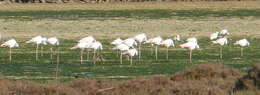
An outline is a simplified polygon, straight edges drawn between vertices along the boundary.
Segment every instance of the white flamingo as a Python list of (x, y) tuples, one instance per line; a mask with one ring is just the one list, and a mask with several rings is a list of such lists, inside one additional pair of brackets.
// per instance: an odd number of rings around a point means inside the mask
[(181, 48), (187, 48), (189, 51), (189, 55), (190, 63), (192, 63), (192, 52), (194, 49), (198, 49), (199, 47), (200, 46), (196, 43), (198, 42), (195, 42), (194, 40), (192, 41), (188, 41), (185, 43), (180, 45)]
[(167, 49), (166, 58), (168, 61), (168, 51), (170, 47), (174, 47), (174, 41), (171, 39), (167, 39), (163, 41), (162, 41), (160, 45), (165, 46)]
[[(86, 37), (85, 37), (78, 41), (80, 43), (89, 43), (90, 44), (96, 41), (94, 37), (92, 36), (88, 36)], [(87, 60), (89, 60), (89, 50), (87, 48)]]
[(141, 57), (141, 47), (142, 43), (146, 41), (147, 39), (147, 37), (145, 33), (141, 33), (143, 34), (139, 34), (134, 37), (134, 38), (138, 43), (138, 50), (139, 51), (138, 54), (139, 52), (138, 56), (140, 57), (138, 57), (140, 61)]
[(112, 41), (110, 44), (114, 45), (118, 45), (123, 43), (124, 42), (121, 38), (117, 38), (117, 39)]
[(137, 43), (134, 38), (127, 38), (129, 39), (125, 39), (123, 43), (129, 47), (135, 48), (133, 47), (138, 45), (137, 44)]
[(223, 46), (228, 44), (228, 41), (226, 37), (222, 37), (224, 38), (220, 38), (214, 41), (212, 41), (213, 44), (217, 44), (220, 45), (220, 59), (222, 59), (223, 53), (222, 55), (223, 49), (222, 51)]
[(241, 48), (241, 52), (240, 53), (242, 57), (243, 55), (243, 47), (249, 46), (250, 44), (248, 40), (246, 39), (242, 39), (237, 41), (233, 44), (235, 45), (239, 45)]
[(19, 45), (16, 41), (15, 39), (10, 39), (12, 40), (9, 40), (5, 42), (2, 44), (1, 43), (1, 47), (9, 47), (9, 59), (11, 62), (12, 58), (12, 48), (19, 47)]
[(218, 38), (219, 36), (219, 32), (214, 32), (216, 33), (212, 33), (210, 36), (210, 40), (214, 40)]
[(219, 32), (219, 36), (222, 37), (229, 35), (230, 35), (230, 34), (227, 29), (224, 29)]
[[(120, 38), (118, 38), (114, 40), (109, 44), (115, 45), (115, 46), (123, 43), (124, 41)], [(119, 50), (117, 50), (117, 55), (116, 53), (117, 57), (119, 53)]]
[[(47, 41), (50, 45), (57, 46), (59, 45), (59, 39), (56, 37), (50, 37), (52, 38), (48, 38)], [(52, 46), (50, 47), (51, 53), (51, 57), (50, 55), (51, 59), (52, 64), (53, 63), (52, 59), (53, 61), (53, 47)], [(59, 49), (58, 47), (57, 54), (57, 64), (59, 61), (59, 57), (58, 53)]]
[(123, 52), (124, 55), (126, 55), (130, 56), (130, 63), (132, 66), (132, 61), (134, 56), (138, 55), (138, 51), (134, 48), (130, 49), (126, 51)]
[(153, 48), (154, 44), (152, 43), (153, 39), (154, 38), (151, 38), (144, 42), (146, 44), (150, 44), (151, 46), (151, 56), (153, 53)]
[(153, 37), (152, 43), (156, 45), (155, 51), (156, 59), (157, 61), (158, 59), (158, 47), (161, 43), (163, 39), (159, 36), (154, 38)]
[(25, 43), (35, 43), (36, 45), (36, 54), (35, 58), (36, 56), (36, 62), (38, 59), (38, 48), (40, 44), (46, 45), (47, 44), (46, 40), (47, 42), (46, 38), (45, 38), (41, 36), (38, 36), (34, 37), (30, 40)]
[(196, 42), (198, 42), (197, 39), (198, 38), (192, 37), (189, 38), (185, 41), (190, 42), (198, 43)]
[(180, 35), (177, 35), (173, 37), (173, 40), (176, 41), (180, 41)]
[(93, 62), (95, 65), (96, 61), (96, 51), (98, 50), (102, 50), (103, 49), (102, 44), (98, 41), (94, 41), (96, 42), (91, 43), (89, 47), (91, 49), (93, 49), (94, 53), (93, 58)]
[(130, 47), (124, 44), (120, 44), (118, 45), (112, 49), (115, 50), (119, 50), (120, 52), (120, 64), (122, 64), (122, 60), (123, 54), (124, 51), (128, 51), (130, 48)]
[(88, 48), (89, 48), (90, 44), (90, 43), (83, 42), (79, 42), (78, 44), (71, 48), (72, 49), (80, 49), (81, 50), (80, 55), (80, 61), (82, 65), (83, 62), (83, 54), (85, 49)]
[(95, 38), (92, 36), (89, 36), (85, 37), (78, 41), (80, 43), (91, 43), (95, 41)]

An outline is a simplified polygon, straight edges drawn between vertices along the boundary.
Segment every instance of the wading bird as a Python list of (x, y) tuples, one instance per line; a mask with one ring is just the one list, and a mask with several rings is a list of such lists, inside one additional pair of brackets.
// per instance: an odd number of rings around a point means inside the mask
[(217, 44), (220, 45), (220, 59), (222, 59), (223, 53), (222, 55), (223, 49), (222, 51), (223, 46), (228, 44), (228, 41), (226, 37), (222, 37), (224, 38), (220, 38), (214, 41), (212, 41), (213, 44)]
[(131, 49), (130, 49), (126, 51), (123, 52), (124, 55), (130, 56), (130, 63), (132, 66), (132, 61), (134, 56), (138, 55), (138, 51), (134, 48), (133, 48)]
[(197, 38), (193, 37), (191, 37), (186, 40), (188, 42), (192, 42), (197, 43)]
[(38, 48), (40, 44), (46, 45), (47, 44), (46, 40), (47, 42), (46, 38), (45, 38), (41, 36), (38, 36), (34, 37), (30, 40), (25, 43), (35, 43), (36, 45), (36, 54), (35, 58), (36, 56), (36, 61), (38, 61)]
[(138, 43), (138, 50), (139, 51), (138, 54), (139, 52), (138, 56), (140, 62), (141, 56), (141, 47), (142, 43), (146, 41), (147, 39), (147, 37), (145, 33), (141, 33), (143, 34), (139, 34), (134, 37), (134, 38)]
[(134, 38), (127, 38), (129, 39), (125, 39), (123, 43), (129, 47), (135, 48), (133, 47), (138, 45), (137, 44), (137, 43)]
[(85, 37), (78, 41), (80, 43), (91, 43), (95, 41), (95, 38), (92, 36), (89, 36)]
[(5, 42), (2, 44), (1, 43), (1, 47), (9, 47), (9, 59), (11, 62), (12, 58), (12, 48), (19, 47), (19, 45), (16, 41), (15, 39), (10, 39), (12, 40), (9, 40)]
[[(56, 46), (60, 45), (59, 44), (59, 41), (57, 37), (50, 37), (52, 38), (48, 38), (47, 41), (50, 45)], [(53, 62), (53, 47), (51, 46), (50, 48), (51, 56), (50, 54), (52, 64)], [(59, 61), (59, 56), (58, 51), (59, 53), (59, 48), (58, 46), (57, 53), (57, 64)]]
[[(78, 41), (80, 43), (89, 43), (90, 44), (96, 41), (94, 37), (92, 36), (88, 36), (86, 37), (85, 37)], [(89, 50), (90, 49), (86, 48), (87, 52), (87, 60), (89, 60)]]
[(230, 34), (227, 29), (224, 29), (219, 32), (219, 37), (223, 37), (229, 35), (230, 35)]
[(210, 36), (210, 40), (214, 40), (219, 38), (219, 32), (214, 32), (216, 33), (212, 33)]
[(153, 48), (154, 44), (152, 43), (153, 39), (154, 38), (151, 38), (144, 42), (146, 44), (150, 44), (151, 46), (151, 56), (153, 53)]
[[(96, 42), (91, 43), (89, 47), (91, 49), (93, 49), (94, 53), (93, 58), (93, 62), (95, 65), (96, 61), (96, 54), (97, 50), (102, 50), (103, 49), (102, 44), (98, 41), (94, 41)], [(97, 52), (97, 54), (98, 54), (98, 53)]]
[(154, 38), (153, 37), (152, 44), (155, 44), (156, 45), (155, 49), (155, 53), (156, 57), (155, 55), (157, 61), (158, 59), (158, 47), (161, 43), (163, 39), (159, 36)]
[[(111, 41), (113, 42), (109, 43), (116, 46), (123, 43), (124, 42), (121, 38), (116, 38), (118, 39)], [(117, 54), (116, 54), (118, 58), (119, 50), (117, 50)]]
[[(189, 51), (189, 55), (190, 63), (192, 63), (192, 51), (195, 49), (199, 49), (199, 45), (197, 44), (197, 40), (196, 42), (193, 38), (193, 40), (188, 41), (185, 43), (180, 45), (181, 48), (187, 48)], [(196, 39), (196, 38), (195, 37), (195, 39)]]
[(242, 39), (237, 41), (233, 44), (235, 45), (239, 45), (241, 49), (240, 54), (242, 57), (243, 55), (243, 47), (249, 46), (250, 44), (248, 40), (246, 39)]
[(82, 65), (83, 62), (83, 56), (84, 50), (90, 46), (90, 43), (83, 42), (79, 42), (78, 44), (71, 48), (72, 49), (80, 49), (80, 61)]
[(180, 41), (180, 35), (177, 35), (173, 37), (173, 40), (176, 41)]
[(112, 41), (110, 44), (114, 45), (118, 45), (123, 43), (124, 42), (121, 38), (117, 38), (117, 39)]
[(115, 50), (119, 50), (120, 52), (120, 64), (122, 64), (122, 60), (123, 54), (124, 51), (128, 51), (130, 48), (130, 47), (124, 44), (118, 44), (120, 45), (115, 45), (117, 46), (112, 49)]
[(165, 46), (167, 49), (166, 56), (167, 61), (168, 59), (168, 51), (170, 47), (174, 47), (174, 41), (171, 39), (167, 39), (163, 41), (159, 44), (162, 46)]

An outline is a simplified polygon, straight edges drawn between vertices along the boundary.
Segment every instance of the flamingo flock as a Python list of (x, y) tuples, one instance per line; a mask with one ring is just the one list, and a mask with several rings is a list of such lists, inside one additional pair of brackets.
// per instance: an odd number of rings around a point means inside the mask
[[(189, 50), (189, 62), (192, 63), (192, 55), (193, 51), (200, 48), (199, 44), (198, 43), (198, 39), (195, 37), (191, 37), (187, 39), (183, 42), (184, 41), (181, 41), (180, 35), (177, 35), (171, 38), (169, 38), (163, 39), (162, 37), (158, 36), (148, 39), (148, 38), (145, 33), (140, 33), (142, 34), (135, 35), (135, 36), (124, 39), (118, 38), (114, 40), (110, 43), (114, 47), (111, 49), (117, 51), (117, 56), (120, 52), (120, 64), (123, 64), (123, 56), (125, 56), (129, 59), (130, 57), (130, 64), (134, 63), (133, 62), (133, 57), (138, 56), (138, 58), (139, 62), (142, 58), (142, 44), (147, 44), (150, 46), (151, 50), (151, 55), (154, 56), (155, 60), (158, 60), (158, 57), (159, 47), (162, 46), (166, 48), (166, 60), (169, 60), (169, 48), (174, 48), (177, 41), (182, 43), (178, 45), (182, 48)], [(103, 49), (102, 43), (101, 42), (96, 40), (93, 36), (88, 36), (81, 39), (73, 46), (69, 49), (75, 50), (73, 49), (79, 49), (80, 51), (80, 62), (81, 64), (85, 62), (84, 57), (84, 53), (86, 50), (87, 54), (87, 59), (85, 60), (89, 61), (90, 50), (91, 51), (93, 52), (92, 62), (95, 64), (97, 60), (98, 57), (102, 57), (101, 52)], [(38, 56), (38, 52), (39, 46), (48, 45), (49, 43), (50, 47), (50, 59), (53, 64), (53, 57), (54, 53), (53, 48), (56, 49), (57, 61), (58, 64), (59, 60), (59, 47), (60, 43), (58, 38), (56, 37), (51, 37), (49, 38), (41, 36), (37, 36), (25, 42), (28, 44), (35, 44), (35, 61), (39, 60)], [(228, 45), (228, 37), (230, 34), (227, 29), (225, 29), (218, 32), (212, 33), (209, 38), (213, 44), (214, 45), (218, 45), (219, 47), (219, 56), (221, 60), (223, 57), (223, 49), (225, 45)], [(1, 47), (8, 47), (9, 49), (9, 59), (11, 62), (12, 58), (12, 48), (20, 47), (19, 46), (19, 45), (15, 39), (11, 39), (1, 44)], [(241, 47), (240, 48), (240, 55), (243, 56), (243, 49), (244, 47), (248, 47), (250, 44), (248, 40), (244, 38), (235, 42), (233, 45)], [(155, 55), (153, 55), (153, 50), (155, 53)]]

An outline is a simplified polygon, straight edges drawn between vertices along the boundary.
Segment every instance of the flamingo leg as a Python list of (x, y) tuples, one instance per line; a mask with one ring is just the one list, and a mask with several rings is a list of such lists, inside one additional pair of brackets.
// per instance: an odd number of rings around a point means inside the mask
[(132, 64), (132, 56), (130, 56), (131, 60), (130, 61), (131, 66)]
[(82, 65), (83, 62), (83, 53), (84, 49), (81, 49), (80, 61)]
[(38, 61), (38, 49), (39, 45), (37, 43), (36, 48), (36, 61)]
[(123, 54), (121, 50), (120, 55), (120, 64), (122, 64), (122, 58)]
[(139, 62), (141, 58), (141, 41), (139, 44)]
[(50, 56), (51, 62), (53, 65), (53, 48), (51, 46), (50, 51), (51, 55)]
[(87, 61), (89, 61), (90, 56), (90, 52), (87, 48)]
[(96, 62), (96, 50), (94, 50), (93, 61), (94, 65)]
[(241, 58), (243, 55), (243, 47), (241, 47)]
[(60, 59), (59, 58), (60, 54), (59, 56), (59, 48), (60, 50), (59, 46), (56, 53), (57, 53), (57, 64), (59, 64)]
[(169, 48), (167, 47), (166, 59), (168, 60), (169, 59), (168, 54)]
[(41, 56), (43, 56), (43, 46), (41, 46)]
[(158, 59), (158, 47), (157, 45), (155, 50), (156, 58), (156, 62)]
[(153, 55), (153, 46), (151, 44), (151, 55)]
[(190, 63), (192, 63), (192, 51), (191, 49), (189, 55)]
[(223, 49), (222, 51), (222, 45), (220, 48), (220, 59), (224, 58), (223, 57), (222, 53)]
[(9, 59), (10, 63), (12, 59), (12, 51), (10, 47), (9, 49)]

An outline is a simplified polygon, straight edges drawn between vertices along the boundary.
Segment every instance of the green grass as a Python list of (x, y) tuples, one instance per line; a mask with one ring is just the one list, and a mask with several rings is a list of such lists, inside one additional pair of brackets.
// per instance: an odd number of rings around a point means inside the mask
[[(220, 48), (216, 45), (212, 45), (207, 38), (203, 38), (199, 40), (200, 49), (193, 52), (193, 64), (189, 64), (188, 59), (187, 51), (184, 49), (180, 49), (178, 45), (183, 42), (177, 42), (176, 45), (177, 47), (171, 48), (169, 52), (169, 60), (166, 60), (165, 54), (166, 50), (163, 46), (159, 48), (159, 59), (157, 62), (154, 57), (151, 53), (149, 45), (143, 45), (142, 54), (142, 60), (139, 62), (136, 56), (133, 63), (135, 63), (131, 66), (129, 61), (127, 61), (125, 57), (123, 64), (120, 64), (119, 57), (116, 56), (116, 51), (112, 51), (111, 49), (113, 46), (108, 44), (112, 39), (101, 40), (104, 46), (104, 50), (101, 52), (105, 60), (104, 62), (99, 61), (95, 66), (91, 61), (85, 61), (84, 64), (80, 64), (79, 57), (80, 59), (79, 50), (69, 50), (75, 44), (75, 40), (71, 40), (61, 39), (60, 52), (60, 71), (59, 75), (61, 81), (67, 81), (72, 79), (77, 76), (78, 77), (87, 78), (117, 80), (135, 78), (133, 77), (156, 75), (158, 74), (169, 75), (179, 71), (181, 71), (195, 64), (200, 64), (217, 63), (215, 64), (223, 63), (227, 65), (238, 69), (244, 72), (248, 69), (247, 68), (259, 62), (260, 50), (257, 44), (260, 39), (249, 39), (251, 46), (245, 49), (244, 55), (241, 59), (240, 54), (240, 48), (232, 45), (231, 43), (223, 49), (224, 52), (222, 60), (219, 60), (218, 53)], [(55, 74), (55, 70), (56, 64), (51, 64), (49, 50), (49, 46), (44, 46), (43, 52), (43, 56), (39, 55), (39, 59), (37, 62), (35, 59), (35, 45), (21, 43), (29, 39), (17, 39), (20, 43), (21, 47), (13, 49), (13, 58), (12, 62), (9, 61), (8, 50), (10, 49), (4, 48), (0, 49), (1, 54), (0, 67), (0, 75), (12, 79), (19, 79), (32, 80), (36, 81), (43, 82), (53, 81)], [(233, 38), (232, 41), (233, 42), (239, 38)], [(85, 60), (87, 55), (85, 52)], [(53, 56), (56, 58), (56, 55)]]
[(86, 19), (97, 19), (101, 20), (108, 19), (123, 19), (127, 18), (140, 19), (160, 19), (166, 18), (187, 19), (203, 19), (215, 17), (228, 18), (245, 18), (250, 17), (259, 18), (260, 16), (260, 10), (258, 9), (241, 9), (223, 10), (203, 9), (180, 10), (176, 10), (156, 9), (151, 10), (149, 9), (140, 9), (138, 10), (76, 10), (56, 11), (5, 11), (0, 11), (0, 18), (5, 19), (16, 19), (23, 20), (44, 19), (58, 19), (65, 20)]

